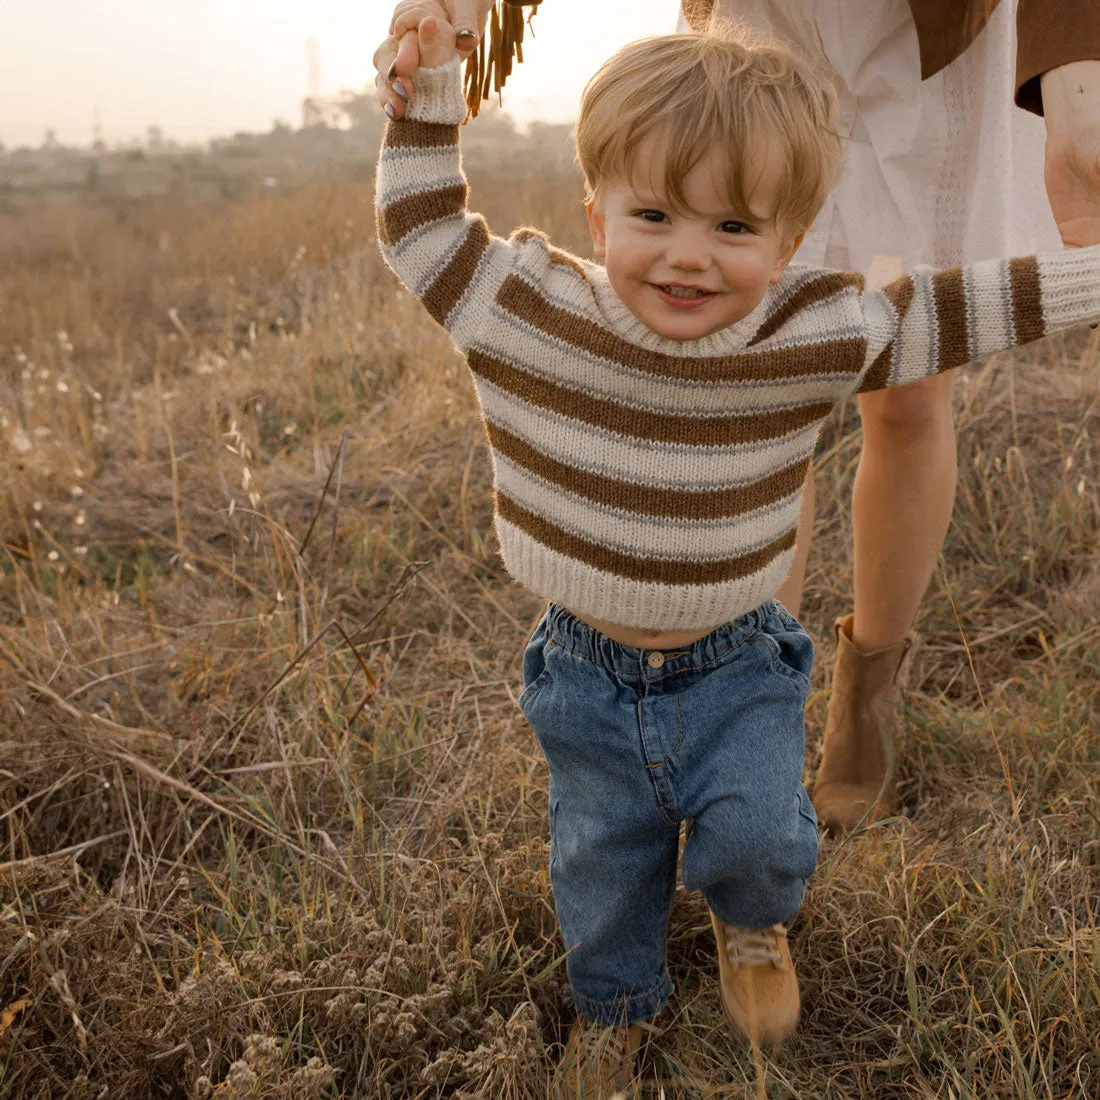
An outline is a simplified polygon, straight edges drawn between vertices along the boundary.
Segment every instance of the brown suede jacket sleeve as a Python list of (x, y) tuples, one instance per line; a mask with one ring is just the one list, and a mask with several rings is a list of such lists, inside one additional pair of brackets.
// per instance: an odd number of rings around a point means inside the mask
[(1016, 101), (1019, 106), (1038, 114), (1042, 114), (1040, 79), (1043, 73), (1069, 63), (1087, 60), (1100, 60), (1100, 4), (1095, 0), (1019, 0), (1017, 12), (1018, 51), (1017, 56)]

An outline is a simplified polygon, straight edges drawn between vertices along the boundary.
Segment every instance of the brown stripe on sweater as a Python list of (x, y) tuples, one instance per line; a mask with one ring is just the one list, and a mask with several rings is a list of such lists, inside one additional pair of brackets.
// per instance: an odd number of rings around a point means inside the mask
[(526, 402), (563, 416), (623, 435), (658, 442), (703, 446), (730, 445), (776, 439), (821, 420), (831, 411), (832, 404), (827, 402), (753, 414), (712, 417), (654, 413), (625, 406), (613, 400), (603, 399), (561, 386), (525, 372), (510, 364), (475, 349), (468, 354), (468, 365), (476, 375)]
[(1008, 268), (1012, 300), (1012, 313), (1016, 344), (1021, 346), (1045, 335), (1042, 310), (1041, 289), (1038, 260), (1035, 256), (1012, 259), (1008, 263)]
[(410, 232), (423, 225), (463, 213), (466, 209), (468, 190), (465, 184), (455, 184), (438, 190), (418, 192), (398, 200), (386, 207), (379, 210), (379, 234), (384, 246), (391, 247), (400, 241)]
[(469, 285), (490, 242), (489, 231), (483, 219), (477, 216), (468, 223), (466, 238), (446, 267), (442, 270), (422, 297), (423, 304), (435, 320), (442, 325)]
[(760, 549), (744, 555), (713, 561), (677, 561), (626, 554), (589, 541), (564, 530), (526, 509), (498, 490), (496, 494), (497, 513), (549, 549), (607, 573), (631, 580), (680, 586), (722, 583), (743, 578), (761, 570), (779, 555), (794, 546), (796, 529), (792, 529)]
[(414, 120), (401, 120), (387, 123), (384, 139), (384, 147), (394, 149), (412, 148), (419, 149), (442, 148), (459, 145), (459, 129), (457, 125), (442, 123), (432, 123)]
[(571, 346), (618, 364), (659, 376), (694, 381), (738, 380), (751, 381), (772, 381), (784, 378), (858, 372), (867, 344), (862, 338), (830, 341), (826, 339), (807, 347), (794, 347), (762, 352), (705, 357), (672, 356), (639, 347), (623, 339), (597, 323), (556, 305), (517, 275), (509, 275), (497, 295), (497, 302), (518, 319)]
[(767, 339), (773, 335), (785, 324), (806, 307), (826, 299), (848, 288), (863, 290), (864, 278), (856, 273), (836, 272), (812, 280), (797, 290), (768, 317), (749, 343), (750, 347)]
[(932, 279), (932, 291), (939, 332), (937, 373), (958, 367), (970, 360), (967, 320), (967, 307), (963, 273), (959, 266), (936, 273)]
[(547, 256), (551, 264), (567, 268), (587, 282), (588, 278), (583, 266), (577, 258), (569, 253), (552, 245), (547, 234), (543, 231), (527, 226), (515, 229), (509, 238), (512, 243), (523, 244), (533, 240), (540, 241), (544, 247)]
[(486, 425), (491, 444), (499, 452), (525, 470), (566, 490), (593, 502), (637, 514), (662, 518), (712, 520), (740, 515), (776, 503), (797, 491), (804, 478), (809, 459), (801, 459), (750, 484), (716, 490), (691, 491), (666, 489), (625, 481), (579, 469), (575, 466), (553, 459), (499, 425), (487, 420)]
[[(884, 287), (882, 291), (896, 312), (896, 331), (901, 329), (913, 299), (915, 289), (912, 277), (905, 275)], [(864, 379), (857, 392), (864, 393), (885, 389), (889, 382), (893, 355), (895, 348), (895, 341), (891, 340), (876, 358)]]

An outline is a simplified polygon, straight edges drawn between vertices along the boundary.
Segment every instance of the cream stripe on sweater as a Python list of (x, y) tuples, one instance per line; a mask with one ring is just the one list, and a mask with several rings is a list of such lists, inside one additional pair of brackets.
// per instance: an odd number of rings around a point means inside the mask
[(537, 232), (523, 229), (507, 241), (490, 236), (481, 217), (468, 213), (456, 125), (465, 115), (458, 64), (419, 73), (410, 119), (389, 125), (379, 162), (377, 190), (379, 236), (387, 261), (451, 335), (469, 363), (490, 441), (496, 489), (496, 526), (506, 567), (520, 584), (587, 617), (653, 630), (706, 629), (752, 609), (773, 596), (790, 566), (803, 477), (822, 421), (836, 401), (853, 393), (906, 384), (1063, 327), (1100, 319), (1100, 247), (941, 271), (922, 269), (872, 294), (856, 274), (793, 266), (751, 314), (735, 325), (697, 341), (673, 342), (645, 328), (614, 295), (603, 268), (555, 249)]

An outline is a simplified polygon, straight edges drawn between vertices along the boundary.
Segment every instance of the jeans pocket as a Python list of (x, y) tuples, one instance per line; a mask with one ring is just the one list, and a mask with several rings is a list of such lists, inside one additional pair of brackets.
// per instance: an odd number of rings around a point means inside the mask
[(556, 642), (544, 640), (541, 626), (524, 652), (524, 674), (525, 686), (518, 700), (520, 709), (528, 719), (531, 705), (551, 680), (551, 672), (547, 658), (552, 650), (556, 646)]
[(771, 670), (797, 683), (808, 696), (811, 689), (810, 673), (813, 667), (814, 653), (813, 642), (801, 627), (786, 628), (785, 623), (783, 629), (776, 631), (764, 628), (757, 634), (764, 646)]

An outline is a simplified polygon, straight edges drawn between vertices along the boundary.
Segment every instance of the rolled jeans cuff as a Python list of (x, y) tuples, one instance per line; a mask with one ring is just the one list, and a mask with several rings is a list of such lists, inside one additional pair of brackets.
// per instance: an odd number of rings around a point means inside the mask
[(571, 990), (576, 1009), (587, 1021), (605, 1026), (616, 1026), (629, 1025), (651, 1019), (656, 1016), (664, 1009), (672, 995), (673, 988), (671, 979), (666, 969), (656, 985), (649, 991), (624, 997), (611, 1002), (594, 1001), (586, 997), (575, 988)]

